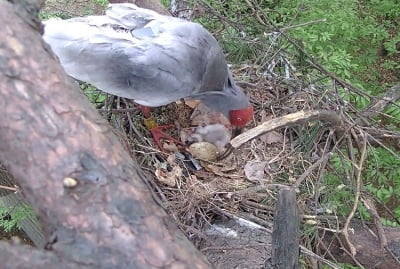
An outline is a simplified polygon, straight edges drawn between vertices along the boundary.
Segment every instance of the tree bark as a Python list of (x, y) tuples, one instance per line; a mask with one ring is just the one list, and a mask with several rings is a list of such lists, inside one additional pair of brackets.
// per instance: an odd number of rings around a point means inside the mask
[(0, 134), (0, 161), (16, 179), (27, 199), (35, 209), (49, 239), (48, 248), (53, 251), (46, 251), (23, 246), (0, 243), (0, 259), (10, 268), (48, 268), (57, 264), (57, 268), (151, 268), (155, 267), (170, 268), (208, 268), (209, 264), (177, 228), (171, 219), (156, 204), (142, 180), (143, 175), (140, 169), (123, 149), (106, 121), (101, 118), (72, 80), (67, 77), (57, 61), (36, 30), (40, 28), (37, 21), (28, 17), (28, 12), (21, 11), (22, 5), (14, 5), (6, 1), (0, 1)]

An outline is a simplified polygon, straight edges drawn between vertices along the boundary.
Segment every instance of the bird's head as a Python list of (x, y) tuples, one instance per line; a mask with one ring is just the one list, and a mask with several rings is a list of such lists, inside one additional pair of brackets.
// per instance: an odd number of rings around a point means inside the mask
[(249, 105), (249, 106), (243, 109), (235, 110), (230, 110), (229, 113), (229, 118), (231, 125), (235, 127), (242, 128), (253, 118), (254, 112), (253, 106)]
[(252, 105), (250, 105), (245, 108), (241, 109), (231, 110), (229, 112), (229, 118), (233, 131), (233, 137), (234, 137), (240, 134), (248, 122), (253, 119), (254, 114), (254, 110)]
[(204, 104), (211, 108), (220, 112), (226, 116), (229, 120), (234, 130), (234, 135), (240, 134), (239, 133), (253, 117), (254, 114), (253, 107), (250, 103), (248, 98), (240, 87), (235, 84), (230, 72), (229, 72), (226, 80), (221, 89), (210, 91), (203, 92), (195, 97), (202, 100)]

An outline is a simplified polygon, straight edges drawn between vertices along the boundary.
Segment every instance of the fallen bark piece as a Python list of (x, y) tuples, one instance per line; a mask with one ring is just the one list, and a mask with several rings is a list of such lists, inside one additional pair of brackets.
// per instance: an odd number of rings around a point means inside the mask
[(265, 179), (265, 172), (264, 170), (267, 163), (268, 162), (262, 161), (248, 161), (245, 166), (244, 168), (244, 172), (246, 177), (249, 181), (258, 183), (263, 181), (267, 181)]
[(300, 233), (299, 235), (300, 227), (299, 229), (300, 221), (296, 198), (296, 193), (294, 188), (282, 188), (279, 192), (278, 202), (277, 203), (274, 216), (274, 225), (272, 237), (272, 268), (281, 269), (294, 268), (292, 269), (300, 268), (299, 259), (299, 251), (300, 253), (299, 241)]

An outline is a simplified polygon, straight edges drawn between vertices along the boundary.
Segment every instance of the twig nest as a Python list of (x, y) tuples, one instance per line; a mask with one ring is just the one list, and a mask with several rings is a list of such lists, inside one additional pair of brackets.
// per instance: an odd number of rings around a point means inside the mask
[(216, 146), (215, 145), (208, 142), (197, 142), (195, 143), (194, 143), (189, 146), (189, 150), (193, 157), (204, 160), (212, 161), (217, 159), (218, 154), (218, 150)]

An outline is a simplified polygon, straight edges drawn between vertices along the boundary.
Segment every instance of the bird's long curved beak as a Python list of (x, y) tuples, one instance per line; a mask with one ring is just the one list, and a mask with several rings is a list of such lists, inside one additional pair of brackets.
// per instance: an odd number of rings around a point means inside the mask
[[(254, 109), (252, 105), (250, 105), (250, 106), (244, 109), (238, 110), (231, 110), (230, 113), (230, 119), (232, 127), (232, 138), (233, 138), (241, 134), (245, 126), (253, 117), (254, 113)], [(227, 150), (218, 157), (218, 161), (226, 158), (233, 152), (233, 148), (229, 143), (228, 146)]]
[[(224, 159), (228, 157), (233, 151), (233, 147), (229, 144), (228, 143), (227, 148), (222, 154), (218, 156), (217, 160), (219, 161)], [(236, 126), (232, 128), (232, 138), (233, 138), (241, 134), (244, 128), (242, 127), (238, 127)]]
[(238, 127), (236, 126), (232, 128), (232, 138), (233, 138), (241, 134), (244, 128), (242, 127)]

